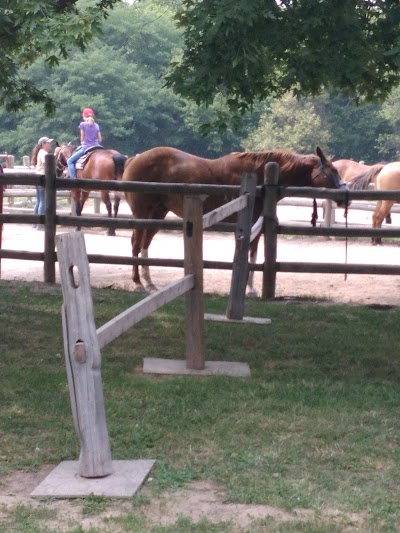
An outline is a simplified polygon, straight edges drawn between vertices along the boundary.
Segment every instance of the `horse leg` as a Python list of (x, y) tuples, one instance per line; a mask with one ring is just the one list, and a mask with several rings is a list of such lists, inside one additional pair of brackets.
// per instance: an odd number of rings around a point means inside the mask
[[(141, 254), (143, 258), (144, 257), (148, 258), (148, 250), (153, 238), (158, 231), (158, 229), (153, 229), (145, 231), (144, 236), (142, 250)], [(149, 292), (155, 292), (157, 288), (152, 281), (150, 274), (150, 270), (148, 265), (142, 265), (141, 272), (142, 276), (146, 283), (146, 290)], [(164, 219), (168, 212), (164, 205), (159, 204), (152, 212), (150, 218), (162, 220)]]
[[(153, 230), (149, 236), (147, 230), (139, 229), (133, 231), (131, 239), (132, 247), (132, 254), (133, 258), (138, 257), (140, 253), (142, 258), (148, 258), (148, 248), (154, 235), (158, 230)], [(132, 279), (135, 286), (134, 291), (137, 292), (154, 292), (158, 289), (152, 282), (148, 265), (141, 265), (141, 271), (142, 277), (145, 282), (145, 287), (142, 282), (139, 273), (139, 265), (133, 265), (132, 274)], [(142, 242), (145, 242), (146, 248), (142, 247)]]
[[(390, 212), (391, 209), (395, 202), (393, 201), (383, 200), (377, 202), (377, 205), (373, 214), (373, 228), (378, 228), (380, 229), (385, 218)], [(372, 238), (372, 245), (382, 245), (382, 239), (379, 237), (375, 238)]]
[[(81, 196), (81, 191), (77, 189), (71, 189), (71, 191), (70, 195), (73, 201), (72, 205), (71, 206), (71, 215), (74, 216), (81, 216), (82, 209)], [(82, 227), (78, 226), (77, 225), (76, 230), (76, 231), (80, 231)]]
[[(79, 218), (82, 214), (83, 209), (85, 202), (89, 195), (89, 192), (85, 191), (80, 191), (79, 194), (79, 200), (75, 199), (76, 207), (76, 213)], [(77, 226), (75, 231), (81, 231), (81, 226)]]
[[(261, 231), (254, 239), (250, 244), (249, 249), (249, 261), (250, 265), (255, 265), (257, 258), (257, 252), (259, 240), (261, 236)], [(254, 286), (254, 271), (249, 269), (249, 273), (247, 283), (248, 290), (247, 291), (247, 296), (252, 297), (257, 297), (258, 295), (257, 291)]]
[[(146, 291), (151, 293), (157, 291), (157, 288), (152, 281), (150, 274), (150, 270), (148, 265), (142, 265), (141, 270), (142, 279), (145, 281), (146, 287)], [(141, 257), (144, 258), (148, 258), (148, 248), (143, 248), (141, 252)]]
[[(132, 246), (132, 253), (133, 257), (138, 257), (140, 253), (142, 258), (148, 258), (148, 250), (154, 236), (158, 231), (158, 229), (147, 230), (143, 229), (138, 229), (133, 231), (131, 240)], [(135, 291), (143, 292), (141, 291), (153, 292), (157, 290), (157, 288), (152, 281), (150, 274), (150, 270), (148, 265), (141, 265), (141, 274), (145, 282), (145, 288), (140, 279), (140, 278), (138, 265), (133, 265), (132, 279), (135, 285)], [(141, 214), (147, 218), (158, 219), (163, 220), (168, 212), (168, 211), (163, 205), (159, 205), (145, 215)], [(138, 218), (140, 218), (140, 213), (137, 213)]]
[[(136, 259), (139, 255), (141, 250), (141, 244), (143, 232), (145, 230), (139, 229), (134, 229), (132, 233), (131, 239), (132, 251), (132, 257)], [(135, 292), (145, 292), (145, 288), (141, 282), (139, 272), (139, 266), (135, 264), (132, 267), (132, 279), (135, 286), (134, 289)]]
[[(112, 206), (109, 193), (108, 191), (101, 191), (101, 198), (106, 207), (107, 211), (107, 214), (108, 218), (112, 218)], [(106, 234), (109, 236), (115, 236), (115, 229), (113, 228), (107, 228), (107, 230)]]
[[(118, 214), (121, 197), (118, 193), (115, 193), (114, 202), (113, 213), (114, 211), (114, 218), (117, 218)], [(115, 236), (116, 235), (115, 230), (116, 229), (110, 228), (108, 234), (108, 235), (113, 236)]]
[(116, 218), (118, 215), (119, 207), (121, 199), (121, 198), (120, 194), (116, 193), (115, 192), (114, 203), (114, 217)]

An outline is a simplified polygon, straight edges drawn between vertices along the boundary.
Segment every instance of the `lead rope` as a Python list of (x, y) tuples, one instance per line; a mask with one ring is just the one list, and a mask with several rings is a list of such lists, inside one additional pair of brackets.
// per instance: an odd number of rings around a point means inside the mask
[(311, 221), (311, 224), (314, 228), (316, 226), (316, 222), (318, 219), (317, 203), (315, 197), (313, 200), (313, 209)]
[[(349, 196), (349, 192), (350, 191), (346, 190), (345, 195), (345, 209), (344, 213), (345, 221), (345, 227), (347, 230), (348, 226), (348, 214)], [(345, 242), (345, 263), (347, 266), (348, 256), (348, 238), (346, 233)], [(344, 279), (346, 282), (347, 278), (347, 272), (345, 272)]]

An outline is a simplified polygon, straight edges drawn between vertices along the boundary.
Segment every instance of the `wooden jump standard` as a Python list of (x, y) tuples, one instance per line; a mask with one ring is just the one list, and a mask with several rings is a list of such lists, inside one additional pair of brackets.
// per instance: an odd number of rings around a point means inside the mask
[(119, 498), (132, 497), (145, 481), (155, 461), (151, 460), (112, 461), (105, 413), (101, 372), (101, 357), (100, 346), (94, 320), (89, 272), (89, 266), (83, 235), (80, 231), (57, 236), (57, 251), (64, 302), (62, 308), (62, 318), (65, 356), (72, 411), (75, 428), (80, 442), (80, 454), (79, 461), (65, 461), (59, 464), (39, 486), (30, 495), (34, 497), (44, 497), (73, 498), (87, 496), (91, 494)]
[[(256, 187), (256, 175), (246, 174), (243, 179), (241, 185), (240, 198), (245, 199), (247, 194), (248, 201), (247, 205), (238, 206), (239, 211), (235, 235), (236, 242), (233, 266), (231, 286), (228, 304), (226, 312), (226, 316), (211, 314), (206, 314), (205, 318), (209, 320), (243, 322), (241, 323), (271, 324), (270, 318), (244, 317), (244, 310), (246, 287), (249, 271), (248, 265), (249, 245), (259, 233), (262, 229), (264, 221), (264, 217), (269, 211), (270, 201), (268, 197), (269, 191), (266, 185), (271, 182), (276, 185), (279, 178), (279, 166), (274, 161), (266, 164), (264, 171), (264, 188), (266, 192), (264, 196), (263, 214), (252, 227), (252, 217), (254, 206)], [(269, 253), (269, 249), (273, 243), (266, 232), (265, 234), (265, 244), (266, 242), (265, 254)], [(276, 243), (275, 246), (275, 252), (271, 251), (276, 259)], [(278, 194), (276, 186), (272, 193)], [(203, 222), (206, 220), (208, 215), (204, 215)], [(205, 225), (202, 227), (210, 227)]]

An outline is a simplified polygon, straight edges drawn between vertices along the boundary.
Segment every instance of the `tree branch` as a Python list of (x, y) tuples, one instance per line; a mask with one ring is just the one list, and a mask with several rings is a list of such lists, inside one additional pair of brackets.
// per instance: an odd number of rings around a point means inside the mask
[(76, 5), (77, 0), (54, 0), (54, 3), (56, 12), (63, 12), (70, 9)]

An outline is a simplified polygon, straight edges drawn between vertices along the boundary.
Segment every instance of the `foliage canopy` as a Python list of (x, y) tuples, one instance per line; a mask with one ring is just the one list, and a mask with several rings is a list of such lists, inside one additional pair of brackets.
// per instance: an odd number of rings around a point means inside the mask
[(218, 93), (225, 94), (230, 112), (242, 112), (269, 95), (280, 96), (292, 90), (296, 96), (315, 96), (324, 89), (334, 89), (365, 100), (383, 99), (400, 80), (400, 13), (399, 0), (183, 0), (181, 11), (176, 14), (177, 23), (184, 31), (184, 47), (182, 57), (173, 63), (173, 68), (167, 78), (167, 84), (180, 94), (197, 102), (210, 104)]
[[(332, 89), (368, 100), (385, 98), (400, 79), (400, 0), (184, 0), (167, 2), (168, 8), (176, 10), (176, 22), (184, 31), (184, 44), (181, 56), (173, 61), (165, 82), (180, 95), (210, 106), (221, 93), (226, 98), (228, 107), (220, 115), (225, 116), (240, 113), (269, 96), (280, 96), (292, 90), (296, 96), (317, 95), (324, 89)], [(94, 36), (101, 32), (101, 25), (109, 10), (122, 0), (3, 0), (0, 9), (0, 104), (10, 111), (23, 109), (32, 102), (43, 104), (47, 112), (54, 111), (54, 102), (46, 89), (40, 88), (24, 75), (24, 70), (39, 58), (44, 58), (50, 67), (67, 58), (73, 48), (85, 49)]]
[(120, 0), (86, 0), (82, 4), (74, 0), (2, 0), (0, 8), (0, 48), (2, 52), (0, 59), (0, 104), (10, 111), (22, 110), (32, 103), (42, 103), (47, 113), (54, 112), (54, 102), (47, 89), (40, 88), (25, 75), (25, 69), (34, 63), (38, 58), (44, 58), (49, 66), (59, 65), (61, 59), (66, 59), (73, 48), (84, 50), (93, 37), (101, 32), (101, 24), (109, 9)]

